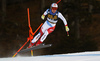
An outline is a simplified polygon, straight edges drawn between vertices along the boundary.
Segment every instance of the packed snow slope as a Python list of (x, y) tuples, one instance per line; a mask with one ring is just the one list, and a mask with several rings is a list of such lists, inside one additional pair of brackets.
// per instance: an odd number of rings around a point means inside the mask
[(75, 53), (68, 54), (54, 55), (50, 55), (40, 56), (26, 57), (20, 57), (20, 56), (13, 58), (0, 58), (0, 61), (100, 61), (100, 51), (96, 51), (94, 52), (89, 52)]

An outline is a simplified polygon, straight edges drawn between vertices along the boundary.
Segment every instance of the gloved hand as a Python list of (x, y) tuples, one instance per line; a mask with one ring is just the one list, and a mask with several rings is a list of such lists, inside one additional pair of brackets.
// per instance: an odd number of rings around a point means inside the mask
[(68, 26), (65, 26), (67, 33), (69, 30)]
[(45, 16), (46, 15), (42, 15), (41, 17), (44, 21)]

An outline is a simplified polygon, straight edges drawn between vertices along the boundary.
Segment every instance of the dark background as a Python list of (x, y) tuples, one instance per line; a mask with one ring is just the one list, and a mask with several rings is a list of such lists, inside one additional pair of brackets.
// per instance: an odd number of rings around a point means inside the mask
[[(53, 32), (49, 35), (48, 36), (44, 42), (44, 43), (49, 44), (53, 44), (52, 47), (43, 49), (35, 50), (34, 53), (35, 56), (40, 55), (49, 55), (56, 54), (73, 53), (77, 52), (94, 51), (100, 51), (100, 0), (63, 0), (58, 4), (59, 6), (58, 11), (60, 11), (64, 16), (67, 19), (68, 25), (70, 29), (69, 34), (70, 35), (68, 38), (66, 31), (65, 32), (65, 27), (63, 23), (59, 18), (59, 20), (57, 24), (54, 32)], [(31, 9), (30, 10), (31, 26), (34, 32), (40, 24), (44, 22), (41, 18), (41, 16), (46, 9), (50, 8), (50, 6), (53, 2), (57, 2), (59, 0), (0, 0), (0, 57), (12, 57), (17, 51), (27, 40), (29, 28), (28, 27), (27, 8)], [(30, 56), (30, 52), (24, 52), (26, 53), (17, 54), (19, 55)], [(27, 48), (29, 41), (24, 48), (23, 49)]]

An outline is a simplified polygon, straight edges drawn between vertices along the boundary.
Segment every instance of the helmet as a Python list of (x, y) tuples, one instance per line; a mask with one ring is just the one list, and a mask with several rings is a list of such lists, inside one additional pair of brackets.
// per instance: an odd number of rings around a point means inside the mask
[(56, 3), (52, 3), (51, 5), (51, 9), (56, 10), (58, 9), (58, 5)]

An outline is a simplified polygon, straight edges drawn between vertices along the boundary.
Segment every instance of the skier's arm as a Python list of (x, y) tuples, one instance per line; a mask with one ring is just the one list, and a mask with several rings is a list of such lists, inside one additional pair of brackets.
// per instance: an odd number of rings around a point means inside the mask
[(61, 13), (59, 11), (58, 18), (60, 18), (63, 22), (65, 26), (66, 30), (66, 31), (70, 31), (69, 30), (66, 19), (65, 19)]
[(50, 9), (47, 9), (43, 14), (41, 17), (44, 21), (45, 16), (48, 14), (48, 10)]

